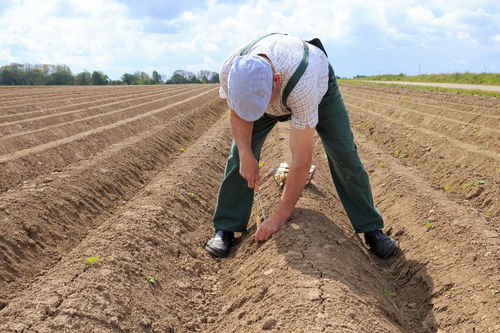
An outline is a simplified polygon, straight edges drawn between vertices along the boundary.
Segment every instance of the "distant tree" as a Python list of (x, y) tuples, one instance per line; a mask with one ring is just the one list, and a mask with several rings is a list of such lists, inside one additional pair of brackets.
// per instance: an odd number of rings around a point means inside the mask
[(86, 70), (74, 76), (74, 84), (77, 85), (91, 85), (92, 83), (92, 75), (88, 70), (87, 72)]
[(92, 85), (107, 85), (109, 80), (108, 76), (100, 71), (93, 71), (91, 78), (92, 78)]
[(151, 84), (151, 79), (147, 73), (138, 71), (134, 73), (134, 75), (137, 79), (137, 84), (142, 85), (147, 85)]
[(153, 84), (159, 84), (163, 83), (163, 79), (161, 75), (155, 70), (154, 70), (152, 74), (152, 77), (150, 83)]
[(183, 84), (190, 83), (188, 79), (187, 79), (183, 76), (180, 74), (176, 73), (175, 72), (169, 80), (167, 80), (167, 84)]
[(215, 72), (213, 72), (212, 71), (211, 76), (209, 80), (209, 83), (220, 83), (219, 77), (219, 73)]
[(22, 85), (26, 84), (26, 73), (24, 69), (24, 65), (15, 63), (5, 66), (0, 67), (0, 84), (5, 85)]
[(122, 81), (128, 85), (131, 85), (138, 84), (138, 78), (133, 74), (128, 73), (124, 73), (121, 78)]
[(211, 78), (212, 72), (211, 72), (207, 70), (200, 70), (197, 74), (197, 79), (202, 82), (205, 83), (209, 82), (210, 78)]

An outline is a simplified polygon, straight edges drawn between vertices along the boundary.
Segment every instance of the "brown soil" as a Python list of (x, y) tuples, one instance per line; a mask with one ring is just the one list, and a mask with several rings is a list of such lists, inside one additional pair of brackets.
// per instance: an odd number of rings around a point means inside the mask
[[(258, 245), (251, 238), (256, 228), (251, 220), (248, 233), (241, 235), (229, 259), (212, 259), (202, 247), (212, 232), (211, 217), (230, 141), (225, 102), (217, 98), (217, 87), (213, 85), (181, 87), (69, 87), (0, 89), (0, 106), (9, 101), (35, 105), (38, 97), (55, 112), (37, 114), (20, 108), (11, 115), (32, 114), (6, 122), (0, 141), (7, 152), (0, 156), (1, 183), (0, 206), (0, 332), (252, 332), (263, 331), (302, 332), (499, 332), (500, 293), (498, 218), (500, 213), (498, 136), (500, 111), (498, 100), (373, 86), (342, 86), (342, 91), (351, 116), (360, 154), (370, 175), (376, 203), (385, 218), (387, 231), (398, 241), (402, 250), (390, 260), (381, 260), (372, 255), (352, 229), (335, 192), (320, 141), (316, 141), (314, 163), (319, 166), (312, 184), (305, 190), (289, 223), (267, 243)], [(279, 162), (289, 160), (286, 124), (279, 124), (267, 139), (262, 155), (263, 203), (269, 213), (280, 197), (272, 176)], [(67, 97), (80, 106), (68, 109), (61, 103)], [(85, 258), (99, 256), (92, 264), (84, 264)], [(64, 113), (76, 114), (78, 118), (65, 118)], [(128, 98), (130, 106), (120, 103)], [(28, 139), (36, 140), (27, 148)]]

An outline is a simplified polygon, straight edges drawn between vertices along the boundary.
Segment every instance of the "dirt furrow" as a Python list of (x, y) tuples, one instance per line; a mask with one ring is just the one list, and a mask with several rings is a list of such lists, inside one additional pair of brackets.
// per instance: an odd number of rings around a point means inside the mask
[[(407, 265), (401, 257), (397, 257), (388, 262), (393, 275), (395, 300), (399, 308), (407, 310), (406, 327), (411, 332), (462, 332), (495, 332), (499, 330), (498, 299), (492, 291), (498, 289), (500, 273), (498, 263), (500, 256), (500, 240), (498, 232), (490, 219), (471, 207), (462, 205), (451, 200), (447, 194), (434, 188), (433, 184), (428, 182), (420, 171), (402, 165), (401, 160), (393, 156), (369, 136), (359, 135), (359, 144), (361, 155), (370, 174), (376, 204), (383, 214), (389, 227), (403, 250), (404, 257), (407, 262), (418, 262), (418, 265)], [(412, 317), (412, 312), (418, 311), (419, 301), (426, 296), (431, 306), (429, 316), (420, 321)], [(416, 289), (407, 288), (419, 282), (430, 287), (430, 294), (424, 295)], [(379, 161), (385, 161), (385, 166), (380, 168)], [(400, 298), (407, 298), (402, 305)]]
[(172, 88), (170, 89), (161, 89), (132, 94), (124, 94), (120, 95), (115, 98), (105, 98), (101, 99), (87, 98), (90, 100), (85, 102), (50, 108), (40, 110), (21, 113), (15, 113), (8, 115), (0, 116), (0, 128), (6, 126), (17, 125), (16, 129), (23, 130), (25, 126), (18, 126), (35, 121), (50, 119), (51, 116), (62, 116), (76, 112), (80, 112), (83, 110), (92, 109), (96, 107), (101, 107), (120, 104), (121, 103), (129, 101), (133, 101), (142, 97), (155, 96), (160, 95), (163, 93), (168, 93), (182, 90), (182, 88)]
[[(7, 332), (36, 331), (106, 332), (110, 331), (133, 332), (141, 331), (162, 332), (181, 332), (192, 330), (209, 311), (203, 304), (217, 281), (212, 276), (216, 268), (202, 248), (201, 244), (211, 228), (209, 221), (217, 184), (223, 169), (223, 162), (229, 142), (228, 122), (226, 118), (204, 134), (195, 144), (177, 159), (133, 200), (98, 227), (89, 231), (88, 236), (63, 257), (61, 261), (44, 276), (21, 293), (0, 312), (0, 330)], [(91, 265), (85, 265), (82, 260), (91, 256), (101, 257)], [(145, 276), (151, 276), (149, 283)]]
[[(416, 110), (366, 99), (359, 99), (356, 97), (348, 96), (344, 99), (348, 104), (379, 113), (391, 118), (396, 118), (406, 123), (430, 129), (435, 132), (447, 135), (468, 144), (479, 146), (496, 152), (500, 152), (500, 130), (496, 128), (446, 118), (436, 115), (427, 114)], [(500, 122), (496, 122), (493, 126), (500, 125)]]
[(36, 114), (32, 117), (24, 119), (5, 122), (0, 124), (0, 139), (10, 136), (13, 136), (32, 131), (49, 126), (71, 121), (80, 120), (83, 118), (104, 113), (116, 109), (130, 107), (134, 105), (143, 103), (145, 101), (152, 100), (162, 96), (169, 96), (184, 90), (178, 90), (170, 89), (170, 90), (152, 94), (130, 95), (120, 97), (115, 99), (104, 100), (97, 102), (84, 103), (84, 105), (76, 106), (75, 105), (68, 107), (45, 110), (43, 115)]
[(394, 98), (389, 95), (386, 95), (354, 91), (350, 92), (344, 93), (344, 98), (351, 97), (368, 101), (384, 102), (386, 104), (390, 104), (395, 106), (424, 112), (428, 114), (442, 116), (449, 119), (454, 119), (465, 122), (485, 125), (498, 124), (500, 121), (500, 109), (497, 115), (489, 115), (478, 113), (463, 111), (447, 107), (439, 106), (423, 103), (413, 101), (409, 98), (399, 99)]
[(414, 89), (402, 87), (389, 87), (370, 85), (356, 85), (342, 84), (342, 89), (347, 88), (346, 90), (352, 89), (357, 91), (374, 92), (380, 93), (381, 95), (390, 96), (394, 98), (405, 99), (410, 98), (415, 101), (421, 102), (432, 105), (449, 107), (458, 110), (498, 116), (500, 108), (500, 102), (496, 97), (476, 96), (472, 96), (433, 91), (434, 92), (416, 90)]
[[(80, 103), (84, 102), (90, 98), (91, 99), (101, 98), (107, 96), (110, 98), (124, 94), (124, 90), (107, 91), (97, 90), (90, 93), (83, 91), (76, 92), (76, 91), (65, 92), (64, 94), (56, 95), (46, 95), (38, 96), (37, 98), (24, 101), (22, 100), (7, 100), (3, 99), (0, 103), (0, 114), (4, 114), (4, 111), (13, 111), (24, 112), (31, 109), (36, 110), (44, 109), (63, 105)], [(132, 88), (127, 93), (133, 93)], [(144, 89), (140, 90), (144, 92)]]
[(196, 91), (202, 91), (207, 88), (203, 87), (198, 90), (192, 90), (169, 93), (165, 93), (135, 100), (131, 102), (118, 103), (111, 108), (103, 107), (98, 107), (91, 111), (80, 111), (80, 116), (64, 122), (39, 128), (34, 130), (18, 131), (0, 138), (0, 143), (3, 147), (0, 150), (0, 154), (8, 154), (28, 148), (34, 148), (42, 144), (68, 137), (87, 130), (100, 126), (111, 124), (120, 120), (134, 117), (169, 104), (175, 103)]
[(500, 199), (497, 194), (500, 189), (500, 182), (498, 170), (499, 154), (462, 143), (440, 134), (385, 117), (379, 113), (347, 104), (351, 112), (351, 118), (353, 122), (353, 128), (369, 136), (379, 145), (397, 157), (406, 165), (418, 168), (436, 188), (461, 201), (472, 204), (488, 216), (500, 216)]
[(127, 119), (121, 120), (112, 124), (98, 127), (78, 134), (32, 148), (22, 150), (6, 156), (0, 159), (0, 167), (3, 171), (4, 176), (0, 180), (0, 191), (2, 192), (22, 182), (39, 175), (57, 171), (71, 163), (90, 157), (110, 145), (142, 131), (156, 127), (161, 127), (163, 122), (185, 110), (188, 110), (216, 96), (216, 89), (214, 88), (172, 104)]
[(217, 98), (213, 98), (166, 122), (160, 127), (119, 142), (99, 155), (56, 173), (51, 174), (49, 178), (38, 179), (26, 184), (23, 188), (6, 192), (0, 198), (0, 224), (3, 231), (0, 240), (2, 255), (0, 274), (0, 300), (5, 303), (28, 284), (33, 277), (48, 269), (87, 234), (96, 228), (109, 216), (118, 209), (138, 191), (157, 173), (168, 166), (180, 153), (179, 148), (186, 149), (194, 140), (220, 117), (225, 103)]

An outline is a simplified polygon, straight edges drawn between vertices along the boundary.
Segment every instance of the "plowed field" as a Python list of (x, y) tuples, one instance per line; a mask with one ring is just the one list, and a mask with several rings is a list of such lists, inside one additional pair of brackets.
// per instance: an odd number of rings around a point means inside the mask
[[(500, 332), (500, 258), (499, 254), (500, 180), (500, 100), (490, 97), (473, 97), (389, 87), (346, 85), (341, 86), (362, 160), (369, 173), (376, 203), (386, 222), (386, 229), (399, 243), (402, 251), (388, 260), (380, 260), (370, 253), (349, 223), (335, 191), (321, 143), (316, 139), (314, 162), (318, 167), (312, 184), (306, 188), (289, 223), (268, 242), (257, 245), (252, 238), (255, 226), (251, 220), (248, 233), (241, 235), (230, 258), (213, 260), (202, 247), (213, 232), (211, 218), (231, 139), (225, 101), (219, 99), (217, 85), (184, 85), (176, 86), (76, 87), (0, 87), (0, 332), (257, 332), (263, 330), (289, 332)], [(262, 200), (268, 213), (277, 205), (280, 193), (272, 177), (280, 161), (290, 161), (287, 123), (280, 123), (270, 134), (262, 152)], [(93, 256), (94, 262), (83, 262)]]

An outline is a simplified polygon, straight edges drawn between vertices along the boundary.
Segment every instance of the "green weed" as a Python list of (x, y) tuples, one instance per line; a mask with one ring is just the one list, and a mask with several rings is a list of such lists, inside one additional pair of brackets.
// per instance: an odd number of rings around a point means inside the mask
[(260, 166), (258, 167), (263, 167), (261, 166), (265, 165), (266, 162), (264, 161), (260, 161), (258, 165)]
[(482, 180), (478, 179), (477, 178), (474, 182), (474, 185), (484, 185), (486, 182)]
[(145, 278), (145, 280), (152, 284), (156, 284), (157, 283), (155, 278), (153, 278), (155, 277), (151, 275), (147, 275), (143, 278)]
[(424, 221), (423, 226), (428, 229), (434, 228), (432, 227), (438, 222), (428, 221), (426, 222), (425, 223)]
[(182, 147), (178, 148), (179, 151), (183, 153), (184, 151), (185, 153), (186, 149), (187, 148)]
[(92, 257), (89, 257), (85, 258), (84, 263), (87, 265), (93, 265), (95, 261), (99, 260), (100, 258), (100, 256), (96, 256)]
[(393, 297), (396, 296), (396, 292), (392, 291), (388, 289), (384, 289), (384, 295)]
[(400, 158), (398, 157), (402, 157), (402, 151), (399, 149), (397, 149), (393, 151), (393, 154), (394, 156)]
[(499, 294), (500, 292), (500, 291), (495, 289), (491, 289), (490, 292), (493, 296)]
[(382, 162), (378, 163), (378, 166), (381, 167), (385, 167), (386, 165), (386, 163)]
[(445, 191), (450, 191), (451, 189), (451, 187), (447, 185), (443, 187)]

